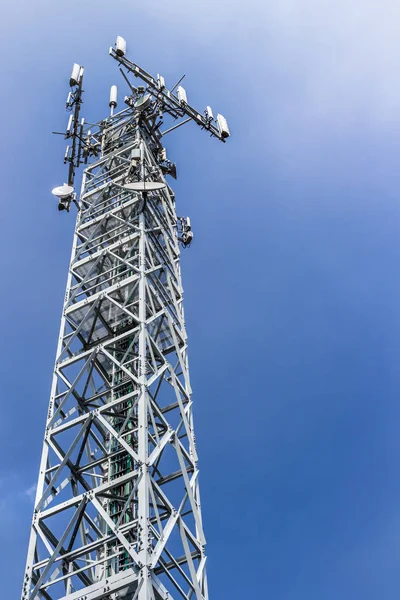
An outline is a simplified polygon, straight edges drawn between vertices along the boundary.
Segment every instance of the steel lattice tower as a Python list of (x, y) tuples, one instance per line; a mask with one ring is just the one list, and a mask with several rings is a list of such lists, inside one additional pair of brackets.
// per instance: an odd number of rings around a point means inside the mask
[[(67, 107), (72, 111), (66, 134), (71, 143), (64, 160), (69, 163), (68, 183), (53, 191), (60, 198), (60, 210), (76, 203), (78, 211), (57, 351), (21, 600), (43, 598), (47, 600), (138, 600), (207, 599), (205, 541), (201, 516), (196, 446), (194, 433), (180, 265), (180, 244), (187, 245), (192, 239), (190, 221), (176, 216), (174, 195), (164, 175), (176, 175), (175, 165), (168, 161), (161, 139), (166, 133), (191, 119), (223, 142), (229, 134), (225, 119), (218, 114), (216, 127), (209, 106), (203, 116), (188, 105), (183, 87), (168, 92), (161, 76), (155, 79), (125, 57), (126, 43), (119, 37), (115, 48), (110, 50), (130, 88), (125, 109), (115, 114), (116, 90), (113, 86), (110, 97), (111, 115), (90, 128), (78, 117), (82, 99), (83, 69), (74, 64)], [(75, 168), (86, 161), (79, 198), (73, 191)], [(168, 131), (160, 132), (161, 118), (168, 115), (178, 120)], [(140, 78), (143, 85), (136, 87), (128, 80), (129, 73)]]

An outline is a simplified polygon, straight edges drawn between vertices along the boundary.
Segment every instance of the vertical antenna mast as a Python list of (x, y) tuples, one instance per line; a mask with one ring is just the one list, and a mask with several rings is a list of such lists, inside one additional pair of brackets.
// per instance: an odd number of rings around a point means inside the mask
[[(68, 182), (52, 191), (66, 211), (74, 200), (78, 211), (46, 427), (21, 600), (192, 600), (208, 600), (205, 543), (201, 514), (197, 454), (195, 442), (180, 268), (180, 247), (188, 247), (194, 238), (189, 217), (176, 217), (174, 194), (165, 178), (168, 174), (176, 179), (176, 166), (168, 159), (162, 140), (166, 134), (192, 120), (223, 143), (230, 133), (225, 119), (219, 114), (215, 121), (210, 106), (201, 114), (188, 104), (186, 91), (179, 85), (175, 94), (167, 89), (161, 74), (155, 79), (126, 58), (126, 41), (118, 37), (115, 49), (110, 50), (128, 84), (130, 94), (125, 97), (126, 108), (117, 113), (117, 91), (114, 85), (110, 93), (110, 116), (89, 128), (79, 117), (82, 94), (83, 69), (74, 64), (67, 106), (72, 112), (65, 137), (72, 140), (64, 160), (69, 163)], [(74, 174), (81, 161), (86, 163), (79, 201), (75, 201)], [(171, 117), (175, 124), (161, 132), (164, 119)], [(130, 83), (129, 74), (142, 80), (137, 87)]]
[(66, 105), (66, 109), (72, 113), (69, 118), (65, 135), (65, 139), (70, 139), (72, 143), (67, 146), (64, 158), (64, 163), (69, 163), (68, 174), (68, 181), (62, 186), (54, 188), (52, 192), (59, 200), (58, 209), (69, 212), (71, 201), (76, 201), (76, 194), (74, 194), (74, 185), (75, 171), (81, 164), (82, 137), (83, 133), (84, 120), (79, 121), (79, 117), (82, 100), (83, 88), (82, 90), (84, 68), (75, 63), (70, 78), (70, 82), (71, 90), (68, 95)]
[(67, 129), (67, 133), (66, 138), (70, 137), (72, 141), (71, 151), (67, 150), (65, 158), (65, 162), (69, 162), (68, 177), (68, 185), (74, 186), (75, 169), (80, 166), (81, 150), (81, 142), (80, 135), (83, 125), (79, 120), (80, 109), (82, 102), (82, 91), (84, 69), (77, 64), (74, 64), (70, 79), (70, 85), (72, 89), (68, 96), (66, 106), (67, 110), (73, 111), (72, 118), (72, 127)]

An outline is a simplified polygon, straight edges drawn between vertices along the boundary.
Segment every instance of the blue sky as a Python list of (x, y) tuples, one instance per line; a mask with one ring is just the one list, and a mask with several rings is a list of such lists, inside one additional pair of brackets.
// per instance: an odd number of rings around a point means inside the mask
[(106, 115), (109, 85), (117, 83), (121, 96), (126, 92), (117, 68), (107, 54), (118, 33), (128, 40), (128, 55), (153, 74), (162, 73), (170, 86), (185, 72), (188, 100), (201, 109), (206, 103), (227, 116), (233, 137), (223, 146), (193, 126), (166, 137), (169, 156), (178, 163), (179, 178), (175, 186), (179, 212), (191, 216), (196, 241), (182, 259), (204, 518), (208, 546), (211, 599), (272, 598), (276, 600), (395, 600), (400, 592), (399, 430), (399, 261), (400, 49), (398, 34), (400, 5), (393, 1), (254, 0), (189, 3), (182, 0), (135, 2), (93, 0), (62, 2), (16, 0), (3, 9), (1, 24), (2, 200), (2, 308), (1, 312), (0, 531), (1, 544), (0, 579), (2, 598), (19, 598), (51, 377), (74, 224), (73, 214), (59, 214), (49, 190), (65, 180), (64, 141), (50, 132), (66, 127), (64, 105), (72, 62), (86, 66), (84, 115), (91, 121)]

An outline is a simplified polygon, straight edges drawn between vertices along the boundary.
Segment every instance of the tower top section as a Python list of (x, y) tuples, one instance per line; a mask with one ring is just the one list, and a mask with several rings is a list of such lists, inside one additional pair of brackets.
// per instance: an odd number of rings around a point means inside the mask
[[(211, 107), (207, 106), (202, 113), (189, 104), (186, 91), (181, 84), (184, 76), (179, 79), (171, 89), (167, 88), (164, 77), (159, 74), (155, 78), (138, 65), (129, 60), (126, 55), (127, 44), (123, 37), (118, 36), (115, 45), (109, 52), (112, 58), (118, 62), (120, 72), (129, 88), (129, 94), (124, 97), (124, 108), (117, 113), (118, 99), (118, 91), (115, 85), (111, 86), (109, 101), (110, 112), (109, 117), (97, 123), (86, 123), (80, 112), (83, 101), (83, 67), (74, 63), (69, 81), (71, 87), (66, 104), (66, 108), (70, 115), (65, 133), (61, 133), (68, 142), (63, 162), (68, 164), (68, 175), (66, 184), (53, 188), (53, 193), (59, 200), (58, 209), (69, 211), (72, 201), (79, 208), (74, 187), (75, 170), (82, 164), (86, 164), (93, 159), (99, 159), (110, 152), (110, 145), (107, 141), (114, 129), (118, 129), (121, 124), (129, 122), (132, 131), (139, 127), (145, 135), (163, 173), (176, 178), (176, 165), (167, 159), (163, 141), (164, 136), (178, 128), (192, 121), (208, 133), (223, 142), (231, 135), (226, 118), (218, 113), (215, 119)], [(132, 76), (137, 80), (135, 85), (131, 82)]]
[(138, 103), (138, 109), (143, 104), (138, 97), (146, 97), (147, 102), (143, 103), (149, 106), (152, 102), (161, 117), (165, 112), (175, 119), (184, 119), (168, 130), (161, 133), (163, 135), (191, 120), (224, 143), (230, 134), (226, 118), (220, 114), (214, 119), (213, 112), (208, 105), (202, 114), (188, 103), (186, 91), (180, 84), (183, 77), (169, 90), (166, 86), (164, 77), (160, 75), (154, 78), (138, 65), (130, 61), (126, 56), (127, 45), (125, 40), (119, 35), (116, 41), (115, 48), (111, 47), (109, 52), (112, 57), (131, 74), (142, 81), (145, 85), (136, 87), (130, 84), (121, 68), (121, 71), (132, 91), (132, 96), (126, 96), (124, 100), (126, 104), (134, 106)]

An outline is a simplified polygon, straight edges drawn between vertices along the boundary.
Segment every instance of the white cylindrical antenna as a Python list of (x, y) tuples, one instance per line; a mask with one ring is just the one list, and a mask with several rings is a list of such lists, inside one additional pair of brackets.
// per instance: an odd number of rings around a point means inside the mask
[(160, 159), (161, 161), (165, 161), (167, 160), (167, 156), (166, 149), (164, 148), (162, 148), (160, 152)]
[(185, 89), (181, 86), (180, 85), (177, 89), (177, 96), (180, 103), (181, 104), (187, 104), (187, 97)]
[(207, 106), (205, 110), (205, 113), (208, 120), (211, 121), (214, 119), (212, 110), (210, 106)]
[(217, 114), (217, 124), (219, 132), (222, 138), (226, 138), (230, 136), (230, 133), (228, 125), (226, 120), (224, 116), (220, 114)]
[(80, 65), (74, 63), (71, 74), (70, 79), (70, 86), (72, 87), (78, 85), (79, 81), (80, 81), (81, 69)]
[(117, 106), (117, 87), (116, 85), (112, 85), (110, 89), (110, 94), (109, 105), (111, 109), (111, 115), (113, 115), (114, 110)]
[(126, 41), (123, 37), (119, 36), (117, 36), (116, 43), (116, 54), (121, 57), (122, 57), (126, 54), (126, 50), (127, 44), (126, 46)]
[(67, 126), (66, 133), (66, 137), (70, 137), (74, 119), (73, 115), (70, 115)]
[(157, 77), (158, 88), (161, 90), (163, 90), (165, 87), (165, 80), (163, 76), (158, 74)]

